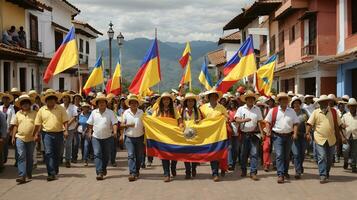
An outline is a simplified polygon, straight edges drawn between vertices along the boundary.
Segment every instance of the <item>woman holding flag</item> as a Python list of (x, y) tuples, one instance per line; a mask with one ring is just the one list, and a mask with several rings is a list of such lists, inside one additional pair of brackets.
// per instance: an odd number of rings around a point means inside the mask
[[(179, 127), (183, 128), (184, 126), (182, 120), (180, 116), (176, 110), (173, 103), (174, 102), (174, 98), (170, 93), (166, 92), (165, 91), (157, 101), (157, 108), (154, 110), (153, 115), (155, 117), (161, 117), (172, 118), (177, 119)], [(176, 175), (176, 169), (177, 161), (173, 160), (162, 160), (162, 162), (164, 173), (164, 182), (169, 182), (171, 181), (170, 174), (170, 170), (171, 168), (171, 173), (174, 178)]]
[[(195, 94), (191, 93), (187, 93), (183, 101), (183, 105), (181, 113), (181, 118), (185, 121), (192, 121), (196, 124), (203, 119), (202, 114), (198, 108), (197, 107), (197, 102), (198, 98)], [(197, 163), (191, 162), (185, 162), (185, 173), (186, 171), (185, 179), (191, 179), (191, 177), (195, 177), (196, 175), (196, 169)]]

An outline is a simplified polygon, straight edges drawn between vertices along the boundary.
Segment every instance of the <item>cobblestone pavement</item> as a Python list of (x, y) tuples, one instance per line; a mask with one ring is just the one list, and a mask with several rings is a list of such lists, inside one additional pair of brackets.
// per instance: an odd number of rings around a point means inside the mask
[[(84, 167), (82, 163), (72, 164), (72, 168), (68, 169), (63, 167), (60, 168), (60, 173), (58, 181), (46, 182), (46, 171), (45, 167), (42, 163), (34, 171), (33, 180), (25, 184), (17, 185), (15, 181), (17, 174), (16, 168), (13, 165), (14, 161), (12, 157), (7, 165), (5, 170), (0, 176), (0, 199), (34, 199), (38, 200), (47, 199), (129, 199), (133, 200), (140, 199), (183, 199), (187, 200), (192, 199), (247, 199), (251, 200), (260, 199), (272, 199), (277, 200), (282, 199), (286, 200), (293, 199), (305, 200), (350, 199), (348, 200), (357, 199), (357, 174), (353, 174), (349, 171), (343, 169), (341, 164), (337, 164), (332, 170), (329, 184), (321, 185), (318, 180), (316, 164), (309, 162), (305, 162), (305, 173), (301, 180), (294, 180), (292, 175), (292, 179), (285, 184), (279, 186), (276, 182), (275, 172), (265, 172), (260, 170), (258, 175), (260, 180), (255, 182), (247, 178), (240, 178), (238, 169), (234, 172), (230, 172), (223, 178), (221, 182), (216, 183), (211, 180), (209, 164), (203, 164), (198, 167), (198, 176), (193, 180), (184, 180), (184, 165), (180, 161), (178, 165), (178, 175), (175, 180), (169, 183), (163, 183), (161, 161), (154, 159), (154, 165), (150, 168), (143, 169), (139, 180), (135, 182), (128, 182), (127, 176), (128, 172), (126, 156), (126, 152), (119, 152), (117, 160), (118, 167), (109, 167), (107, 176), (104, 181), (99, 182), (95, 180), (95, 169), (92, 162), (88, 167)], [(294, 175), (293, 167), (289, 174)], [(11, 150), (10, 155), (15, 154)]]

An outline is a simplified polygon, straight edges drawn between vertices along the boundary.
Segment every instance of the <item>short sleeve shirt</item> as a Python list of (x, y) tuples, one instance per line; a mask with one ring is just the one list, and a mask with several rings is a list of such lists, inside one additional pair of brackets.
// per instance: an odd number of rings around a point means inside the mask
[[(77, 106), (73, 105), (74, 104), (69, 104), (69, 105), (66, 109), (64, 105), (65, 104), (61, 104), (61, 106), (63, 106), (66, 110), (67, 114), (70, 120), (71, 119), (74, 117), (77, 117), (78, 115), (78, 110)], [(72, 124), (68, 126), (68, 130), (74, 130), (76, 128), (77, 124), (77, 122), (73, 122)]]
[(237, 117), (242, 119), (245, 118), (250, 118), (251, 120), (251, 121), (243, 123), (240, 124), (241, 131), (246, 132), (255, 132), (259, 131), (258, 126), (258, 122), (263, 120), (262, 114), (260, 108), (254, 105), (251, 109), (246, 105), (239, 107), (236, 113), (235, 118), (237, 118)]
[(226, 108), (222, 105), (218, 103), (214, 108), (212, 107), (210, 103), (206, 103), (200, 107), (201, 113), (202, 113), (204, 118), (214, 118), (222, 115), (228, 118), (228, 114)]
[(343, 116), (341, 122), (347, 126), (344, 132), (345, 137), (348, 139), (352, 136), (352, 137), (354, 140), (357, 139), (357, 115), (354, 116), (349, 112), (344, 115)]
[[(272, 131), (279, 134), (288, 134), (293, 132), (293, 127), (295, 124), (299, 124), (300, 121), (298, 117), (293, 109), (288, 107), (286, 108), (285, 113), (279, 105), (277, 115), (274, 127), (272, 127)], [(272, 118), (273, 110), (275, 109), (270, 109), (265, 119), (265, 120), (271, 124), (272, 124)]]
[(118, 120), (113, 111), (109, 109), (107, 109), (102, 113), (100, 113), (99, 109), (94, 109), (96, 110), (93, 110), (87, 122), (88, 124), (93, 126), (93, 137), (97, 138), (98, 139), (104, 139), (108, 138), (112, 136), (113, 129), (113, 125), (117, 124)]
[(29, 142), (34, 140), (33, 132), (35, 127), (35, 121), (37, 112), (35, 111), (24, 112), (22, 111), (18, 111), (13, 119), (12, 118), (11, 125), (17, 126), (17, 129), (16, 138), (20, 139), (25, 142)]
[(142, 117), (144, 113), (141, 109), (138, 109), (136, 113), (135, 114), (129, 109), (128, 109), (124, 111), (123, 116), (123, 122), (126, 124), (134, 124), (134, 127), (130, 127), (125, 129), (124, 134), (129, 137), (140, 137), (144, 135), (144, 128), (142, 120)]
[(62, 125), (66, 122), (68, 122), (69, 118), (66, 111), (63, 107), (59, 105), (55, 105), (53, 109), (49, 109), (46, 105), (42, 107), (41, 107), (38, 112), (35, 121), (35, 125), (39, 125), (42, 126), (42, 130), (46, 132), (60, 132), (64, 131), (64, 126)]

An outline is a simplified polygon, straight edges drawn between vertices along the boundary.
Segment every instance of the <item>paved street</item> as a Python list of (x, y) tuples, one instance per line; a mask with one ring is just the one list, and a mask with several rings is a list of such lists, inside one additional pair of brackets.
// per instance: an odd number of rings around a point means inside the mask
[[(162, 180), (162, 169), (159, 160), (155, 159), (155, 165), (151, 168), (142, 170), (141, 178), (135, 182), (129, 183), (127, 179), (127, 165), (125, 152), (120, 152), (117, 161), (119, 165), (115, 168), (111, 167), (108, 170), (108, 175), (104, 181), (99, 182), (95, 180), (95, 172), (92, 162), (89, 167), (83, 167), (82, 163), (74, 164), (72, 168), (68, 169), (61, 166), (59, 180), (52, 182), (47, 182), (45, 166), (41, 164), (34, 172), (34, 176), (32, 181), (22, 185), (18, 185), (14, 182), (17, 175), (16, 168), (8, 165), (4, 173), (0, 174), (0, 199), (37, 199), (35, 200), (47, 199), (151, 199), (248, 199), (252, 200), (257, 199), (272, 199), (276, 200), (281, 199), (300, 199), (306, 200), (311, 199), (315, 200), (326, 199), (357, 199), (357, 175), (343, 170), (340, 163), (332, 171), (331, 183), (323, 185), (319, 185), (316, 166), (310, 162), (306, 163), (306, 172), (302, 180), (297, 181), (293, 179), (289, 182), (283, 185), (277, 185), (274, 172), (265, 173), (263, 170), (259, 172), (260, 181), (254, 182), (247, 178), (242, 179), (236, 174), (239, 172), (232, 172), (226, 175), (222, 182), (214, 183), (210, 178), (210, 167), (206, 164), (199, 166), (198, 171), (198, 177), (194, 180), (184, 180), (184, 167), (181, 161), (178, 165), (178, 175), (172, 183), (164, 183)], [(13, 159), (12, 157), (9, 164), (13, 165)], [(14, 155), (12, 150), (9, 155)]]

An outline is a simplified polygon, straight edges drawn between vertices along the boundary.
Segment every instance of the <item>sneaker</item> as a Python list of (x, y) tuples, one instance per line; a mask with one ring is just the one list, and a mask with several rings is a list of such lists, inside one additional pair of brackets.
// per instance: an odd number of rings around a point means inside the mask
[(279, 176), (277, 180), (278, 185), (279, 184), (283, 184), (284, 182), (284, 177), (283, 176)]
[(136, 177), (134, 175), (130, 175), (128, 178), (129, 182), (131, 182), (136, 181)]
[(250, 177), (253, 181), (258, 181), (259, 179), (256, 174), (251, 174)]
[(16, 180), (17, 183), (21, 184), (26, 183), (26, 177), (24, 176), (22, 177), (18, 177)]
[(96, 176), (96, 180), (99, 181), (104, 179), (103, 174), (104, 173), (100, 173)]
[(170, 182), (171, 181), (170, 176), (165, 176), (164, 178), (164, 182)]
[(68, 161), (66, 161), (65, 166), (67, 168), (71, 168), (71, 163)]
[(328, 183), (328, 179), (324, 176), (321, 176), (320, 179), (320, 184), (323, 184)]
[(213, 175), (213, 181), (215, 182), (219, 182), (220, 181), (219, 176), (215, 175), (214, 177)]
[(50, 182), (56, 180), (56, 176), (55, 175), (51, 175), (47, 177), (47, 181)]

